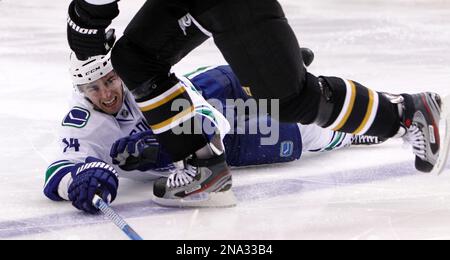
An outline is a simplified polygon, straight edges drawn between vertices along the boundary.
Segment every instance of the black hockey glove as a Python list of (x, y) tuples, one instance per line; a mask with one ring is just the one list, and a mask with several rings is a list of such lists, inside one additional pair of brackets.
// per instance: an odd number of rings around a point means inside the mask
[(112, 21), (119, 13), (117, 2), (105, 5), (99, 6), (89, 4), (82, 0), (75, 0), (70, 4), (68, 12), (67, 29), (68, 42), (71, 49), (75, 52), (78, 59), (83, 60), (93, 56), (103, 55), (109, 52), (113, 46), (116, 39), (114, 28), (106, 32), (106, 28), (110, 25)]

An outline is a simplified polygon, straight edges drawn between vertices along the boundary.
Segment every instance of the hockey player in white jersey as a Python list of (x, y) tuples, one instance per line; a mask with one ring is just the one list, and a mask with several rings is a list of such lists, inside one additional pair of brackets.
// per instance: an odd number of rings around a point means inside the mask
[[(105, 201), (112, 202), (116, 198), (119, 184), (119, 177), (135, 177), (153, 179), (163, 176), (167, 176), (171, 169), (171, 158), (157, 142), (131, 94), (112, 68), (109, 55), (92, 57), (84, 62), (71, 55), (71, 73), (74, 86), (73, 102), (71, 110), (63, 120), (60, 131), (60, 156), (47, 168), (44, 192), (49, 199), (56, 201), (71, 201), (76, 208), (93, 214), (98, 210), (91, 204), (95, 194), (99, 194)], [(281, 124), (279, 128), (279, 141), (274, 145), (261, 146), (262, 133), (237, 135), (235, 131), (225, 136), (229, 129), (229, 125), (225, 117), (206, 102), (200, 111), (216, 119), (211, 120), (221, 133), (226, 151), (227, 162), (232, 166), (244, 166), (288, 162), (299, 159), (304, 151), (316, 152), (333, 150), (351, 145), (352, 141), (356, 144), (370, 144), (379, 142), (376, 138), (362, 137), (331, 131), (314, 126), (305, 126), (294, 124)], [(214, 98), (223, 102), (227, 99), (250, 98), (241, 87), (237, 78), (228, 66), (221, 66), (202, 69), (184, 80), (187, 89), (203, 90), (203, 96), (207, 99)], [(180, 183), (187, 185), (191, 182), (193, 177), (187, 175), (168, 180), (175, 184)], [(154, 191), (156, 200), (165, 196), (155, 183)], [(248, 124), (263, 120), (271, 121), (270, 117), (247, 119)], [(198, 92), (191, 90), (196, 94), (203, 99)], [(187, 206), (201, 206), (187, 203)], [(221, 205), (215, 200), (214, 206)]]

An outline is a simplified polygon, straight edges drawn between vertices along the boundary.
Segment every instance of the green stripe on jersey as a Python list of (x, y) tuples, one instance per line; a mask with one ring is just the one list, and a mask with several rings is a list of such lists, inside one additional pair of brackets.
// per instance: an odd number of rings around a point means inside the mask
[(66, 162), (62, 162), (51, 166), (47, 169), (46, 174), (45, 181), (46, 185), (49, 179), (50, 180), (51, 177), (60, 170), (69, 166), (73, 166), (74, 164), (67, 161)]
[(208, 69), (212, 67), (210, 66), (205, 66), (207, 67), (203, 67), (199, 68), (196, 70), (184, 75), (184, 77), (188, 78), (193, 75), (196, 74), (198, 74), (202, 72), (207, 70)]

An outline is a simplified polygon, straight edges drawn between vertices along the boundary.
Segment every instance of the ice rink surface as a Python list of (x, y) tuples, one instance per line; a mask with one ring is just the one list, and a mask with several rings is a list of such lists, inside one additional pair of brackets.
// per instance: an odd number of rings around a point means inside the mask
[[(239, 206), (229, 209), (168, 209), (159, 207), (150, 201), (152, 192), (151, 184), (122, 180), (118, 200), (112, 205), (146, 239), (450, 239), (450, 170), (438, 177), (415, 172), (411, 150), (402, 147), (402, 142), (394, 140), (374, 148), (356, 148), (325, 154), (304, 157), (300, 161), (289, 164), (234, 170), (234, 184)], [(44, 171), (53, 160), (57, 125), (68, 111), (67, 102), (72, 89), (67, 70), (68, 52), (65, 30), (67, 0), (0, 0), (0, 239), (125, 239), (123, 234), (101, 216), (92, 217), (75, 211), (69, 203), (53, 203), (43, 196)], [(445, 95), (450, 93), (450, 0), (280, 0), (302, 46), (310, 47), (316, 52), (316, 59), (310, 71), (317, 75), (334, 75), (356, 80), (378, 90), (396, 92), (434, 91)], [(174, 68), (177, 73), (188, 72), (200, 66), (223, 64), (224, 61), (212, 41), (208, 41)], [(142, 0), (125, 0), (120, 2), (122, 13), (113, 25), (120, 33), (143, 2)]]

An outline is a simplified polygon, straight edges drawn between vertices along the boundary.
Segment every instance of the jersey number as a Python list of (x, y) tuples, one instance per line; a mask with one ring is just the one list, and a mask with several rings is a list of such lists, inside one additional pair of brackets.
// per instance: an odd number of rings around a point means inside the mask
[(76, 151), (74, 152), (79, 152), (80, 148), (79, 140), (78, 139), (70, 138), (69, 141), (65, 138), (64, 137), (63, 142), (66, 146), (64, 149), (64, 153), (68, 151), (67, 150), (72, 148)]

